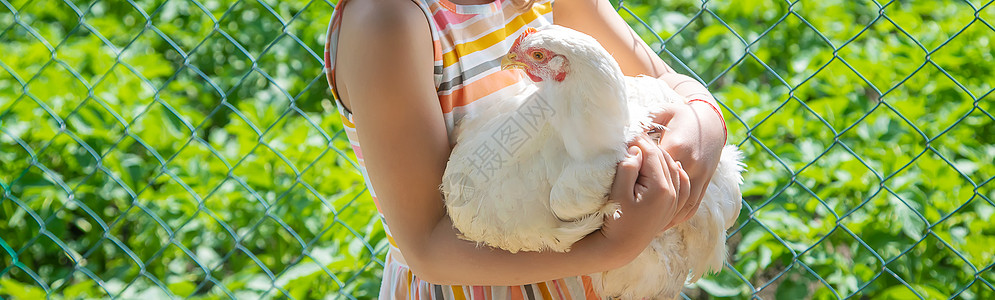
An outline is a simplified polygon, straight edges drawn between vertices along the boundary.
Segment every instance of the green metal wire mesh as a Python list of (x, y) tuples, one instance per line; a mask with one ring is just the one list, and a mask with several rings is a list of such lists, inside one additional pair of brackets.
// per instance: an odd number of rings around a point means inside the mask
[[(46, 1), (0, 0), (0, 188), (0, 297), (16, 299), (57, 298), (321, 298), (368, 299), (376, 297), (386, 244), (385, 236), (334, 107), (321, 67), (324, 36), (333, 1), (209, 0)], [(995, 122), (992, 91), (995, 84), (995, 9), (990, 1), (776, 1), (624, 0), (616, 4), (621, 15), (673, 67), (706, 83), (721, 103), (729, 126), (730, 141), (745, 150), (749, 167), (744, 188), (744, 211), (730, 233), (730, 259), (721, 273), (707, 277), (685, 291), (685, 298), (721, 297), (779, 299), (873, 298), (878, 299), (995, 298), (995, 166)]]

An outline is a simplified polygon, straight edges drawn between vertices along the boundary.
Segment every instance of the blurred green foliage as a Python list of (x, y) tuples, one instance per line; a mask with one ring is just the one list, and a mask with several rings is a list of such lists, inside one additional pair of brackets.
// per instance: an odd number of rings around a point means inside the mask
[(143, 297), (252, 298), (279, 296), (311, 298), (340, 294), (345, 298), (369, 298), (377, 292), (380, 267), (374, 258), (385, 249), (384, 235), (330, 97), (322, 68), (321, 50), (332, 3), (317, 1), (149, 1), (127, 2), (0, 1), (0, 53), (0, 183), (4, 192), (0, 215), (0, 298), (34, 299), (46, 293), (67, 298)]
[(696, 285), (710, 295), (788, 299), (832, 299), (856, 295), (876, 299), (942, 298), (995, 299), (995, 218), (995, 182), (995, 120), (993, 116), (995, 77), (995, 9), (990, 1), (794, 1), (754, 0), (740, 1), (648, 0), (624, 2), (629, 10), (621, 13), (656, 50), (665, 42), (662, 57), (679, 70), (699, 77), (724, 105), (731, 143), (739, 144), (748, 156), (744, 198), (746, 206), (730, 239), (731, 268)]
[[(0, 0), (0, 216), (0, 297), (11, 299), (141, 297), (221, 298), (374, 298), (386, 240), (325, 83), (320, 57), (332, 1), (214, 0), (50, 1)], [(620, 14), (677, 70), (703, 80), (722, 103), (732, 142), (748, 155), (743, 214), (730, 232), (730, 262), (722, 273), (704, 278), (685, 293), (690, 298), (832, 299), (854, 296), (878, 299), (940, 298), (995, 299), (995, 119), (992, 115), (995, 80), (995, 9), (990, 1), (902, 1), (642, 0), (625, 2)]]

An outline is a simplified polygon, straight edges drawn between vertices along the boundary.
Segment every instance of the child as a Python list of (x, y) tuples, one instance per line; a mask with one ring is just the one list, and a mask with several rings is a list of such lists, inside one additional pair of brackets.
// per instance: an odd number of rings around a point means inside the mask
[[(513, 0), (340, 0), (333, 14), (326, 47), (327, 74), (348, 134), (386, 228), (390, 244), (379, 299), (596, 299), (588, 274), (623, 266), (641, 252), (658, 232), (686, 220), (695, 211), (718, 160), (725, 135), (711, 95), (697, 81), (675, 73), (628, 27), (606, 0), (548, 0), (530, 0), (524, 3)], [(519, 92), (522, 84), (517, 70), (500, 70), (500, 60), (517, 36), (526, 28), (553, 23), (570, 27), (596, 37), (616, 58), (626, 75), (648, 74), (662, 78), (688, 99), (705, 99), (671, 106), (655, 120), (671, 128), (657, 145), (644, 136), (634, 141), (629, 150), (632, 156), (620, 162), (609, 197), (622, 205), (620, 217), (607, 219), (604, 227), (574, 244), (569, 253), (514, 253), (483, 247), (459, 239), (446, 214), (438, 188), (451, 148), (451, 135), (457, 120), (483, 103)]]

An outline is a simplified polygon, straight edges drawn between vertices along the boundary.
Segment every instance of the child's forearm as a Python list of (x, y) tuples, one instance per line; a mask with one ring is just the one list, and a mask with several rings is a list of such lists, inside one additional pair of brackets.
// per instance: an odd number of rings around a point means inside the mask
[[(688, 101), (699, 121), (702, 129), (709, 129), (722, 128), (721, 134), (718, 130), (701, 130), (706, 140), (725, 141), (727, 137), (727, 129), (721, 113), (721, 108), (713, 96), (702, 83), (688, 76), (677, 73), (669, 73), (658, 77), (667, 82), (669, 86)], [(708, 104), (699, 102), (692, 100), (704, 100)]]
[(522, 252), (514, 253), (481, 245), (456, 238), (458, 234), (447, 217), (440, 221), (427, 238), (404, 249), (404, 256), (415, 275), (426, 281), (436, 284), (463, 285), (520, 285), (544, 281), (553, 278), (561, 278), (604, 271), (621, 266), (638, 255), (639, 251), (629, 251), (622, 247), (618, 247), (604, 241), (605, 237), (596, 231), (573, 245), (571, 251), (563, 253), (553, 252)]
[(553, 6), (556, 24), (572, 28), (592, 36), (600, 42), (612, 55), (618, 63), (624, 74), (628, 76), (644, 75), (656, 77), (669, 73), (674, 73), (673, 69), (664, 62), (657, 54), (625, 21), (616, 11), (608, 0), (572, 0), (570, 1), (559, 1)]
[(689, 100), (694, 99), (698, 99), (705, 100), (713, 104), (717, 104), (714, 98), (707, 88), (698, 81), (691, 77), (677, 73), (669, 73), (659, 76), (658, 78), (668, 83), (669, 86), (678, 94)]

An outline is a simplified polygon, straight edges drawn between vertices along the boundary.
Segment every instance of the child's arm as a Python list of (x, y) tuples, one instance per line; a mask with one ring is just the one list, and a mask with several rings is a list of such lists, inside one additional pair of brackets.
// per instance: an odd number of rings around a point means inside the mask
[(708, 103), (697, 101), (686, 104), (670, 105), (656, 117), (656, 122), (665, 125), (671, 129), (661, 137), (661, 146), (676, 159), (681, 162), (691, 179), (693, 205), (686, 206), (675, 220), (676, 224), (685, 221), (693, 215), (717, 166), (721, 151), (726, 139), (724, 124), (720, 117), (708, 104), (719, 107), (712, 95), (701, 83), (688, 76), (677, 73), (660, 58), (626, 23), (607, 0), (556, 0), (554, 7), (554, 22), (586, 33), (596, 38), (614, 57), (626, 75), (633, 76), (642, 74), (657, 77), (665, 81), (679, 94), (688, 99), (701, 99)]
[(674, 219), (677, 209), (688, 201), (687, 176), (669, 156), (643, 138), (638, 144), (641, 154), (620, 164), (610, 198), (622, 204), (622, 218), (607, 221), (604, 228), (576, 243), (569, 253), (513, 253), (482, 247), (459, 239), (445, 212), (439, 189), (450, 151), (446, 130), (433, 82), (433, 49), (427, 21), (419, 8), (407, 0), (350, 1), (341, 24), (335, 71), (338, 91), (343, 101), (352, 111), (370, 180), (375, 189), (380, 207), (394, 239), (415, 274), (430, 282), (441, 284), (515, 285), (597, 272), (622, 266), (640, 253), (655, 235)]

